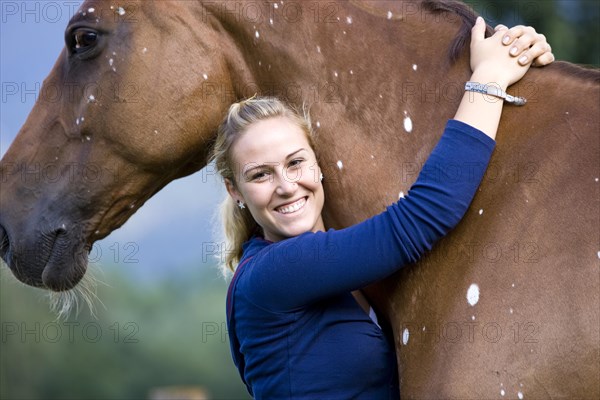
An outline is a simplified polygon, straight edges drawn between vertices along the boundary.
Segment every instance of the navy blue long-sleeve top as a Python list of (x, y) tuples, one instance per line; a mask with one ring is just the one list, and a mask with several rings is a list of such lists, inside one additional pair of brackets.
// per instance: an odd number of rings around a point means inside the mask
[(480, 183), (496, 143), (479, 130), (456, 120), (449, 120), (442, 136), (407, 195), (378, 215), (345, 229), (306, 233), (274, 243), (255, 236), (244, 244), (242, 258), (230, 286), (228, 296), (228, 329), (234, 361), (250, 393), (257, 399), (397, 399), (399, 395), (394, 345), (381, 329), (363, 310), (354, 299), (351, 292), (390, 275), (405, 265), (416, 261), (459, 222), (466, 211)]

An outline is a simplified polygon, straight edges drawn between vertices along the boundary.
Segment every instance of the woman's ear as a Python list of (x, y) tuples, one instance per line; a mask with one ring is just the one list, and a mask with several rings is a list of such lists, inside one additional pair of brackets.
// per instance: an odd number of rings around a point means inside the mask
[(230, 179), (226, 178), (225, 177), (225, 182), (226, 190), (236, 203), (240, 201), (243, 202), (243, 198), (235, 186), (235, 185)]

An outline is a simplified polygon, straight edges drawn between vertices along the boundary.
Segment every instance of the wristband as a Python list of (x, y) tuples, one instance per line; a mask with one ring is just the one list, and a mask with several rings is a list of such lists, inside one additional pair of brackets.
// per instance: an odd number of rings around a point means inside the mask
[(481, 83), (468, 81), (465, 85), (465, 91), (469, 91), (476, 92), (493, 96), (501, 98), (505, 101), (512, 104), (520, 106), (525, 105), (527, 101), (525, 98), (510, 95), (505, 92), (498, 87), (482, 84)]

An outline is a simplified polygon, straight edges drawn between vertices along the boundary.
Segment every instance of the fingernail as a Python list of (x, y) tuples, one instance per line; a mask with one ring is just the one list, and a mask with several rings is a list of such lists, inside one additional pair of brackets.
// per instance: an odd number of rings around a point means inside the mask
[(478, 16), (476, 20), (476, 23), (480, 23), (483, 22), (483, 18), (480, 16)]
[(510, 38), (507, 34), (506, 36), (504, 36), (502, 40), (503, 44), (508, 44), (510, 40)]
[(518, 51), (518, 49), (515, 45), (515, 47), (512, 47), (510, 51), (511, 56), (512, 55), (516, 55)]
[(521, 64), (525, 64), (527, 62), (528, 58), (525, 54), (524, 56), (521, 57), (520, 56), (519, 61)]

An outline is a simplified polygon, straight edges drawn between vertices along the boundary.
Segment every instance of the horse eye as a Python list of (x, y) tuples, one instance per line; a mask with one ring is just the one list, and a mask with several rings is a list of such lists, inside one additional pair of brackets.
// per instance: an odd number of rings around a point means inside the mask
[(97, 41), (98, 35), (96, 32), (90, 30), (84, 29), (80, 29), (73, 32), (74, 43), (74, 47), (75, 51), (80, 51), (87, 48), (95, 45)]

